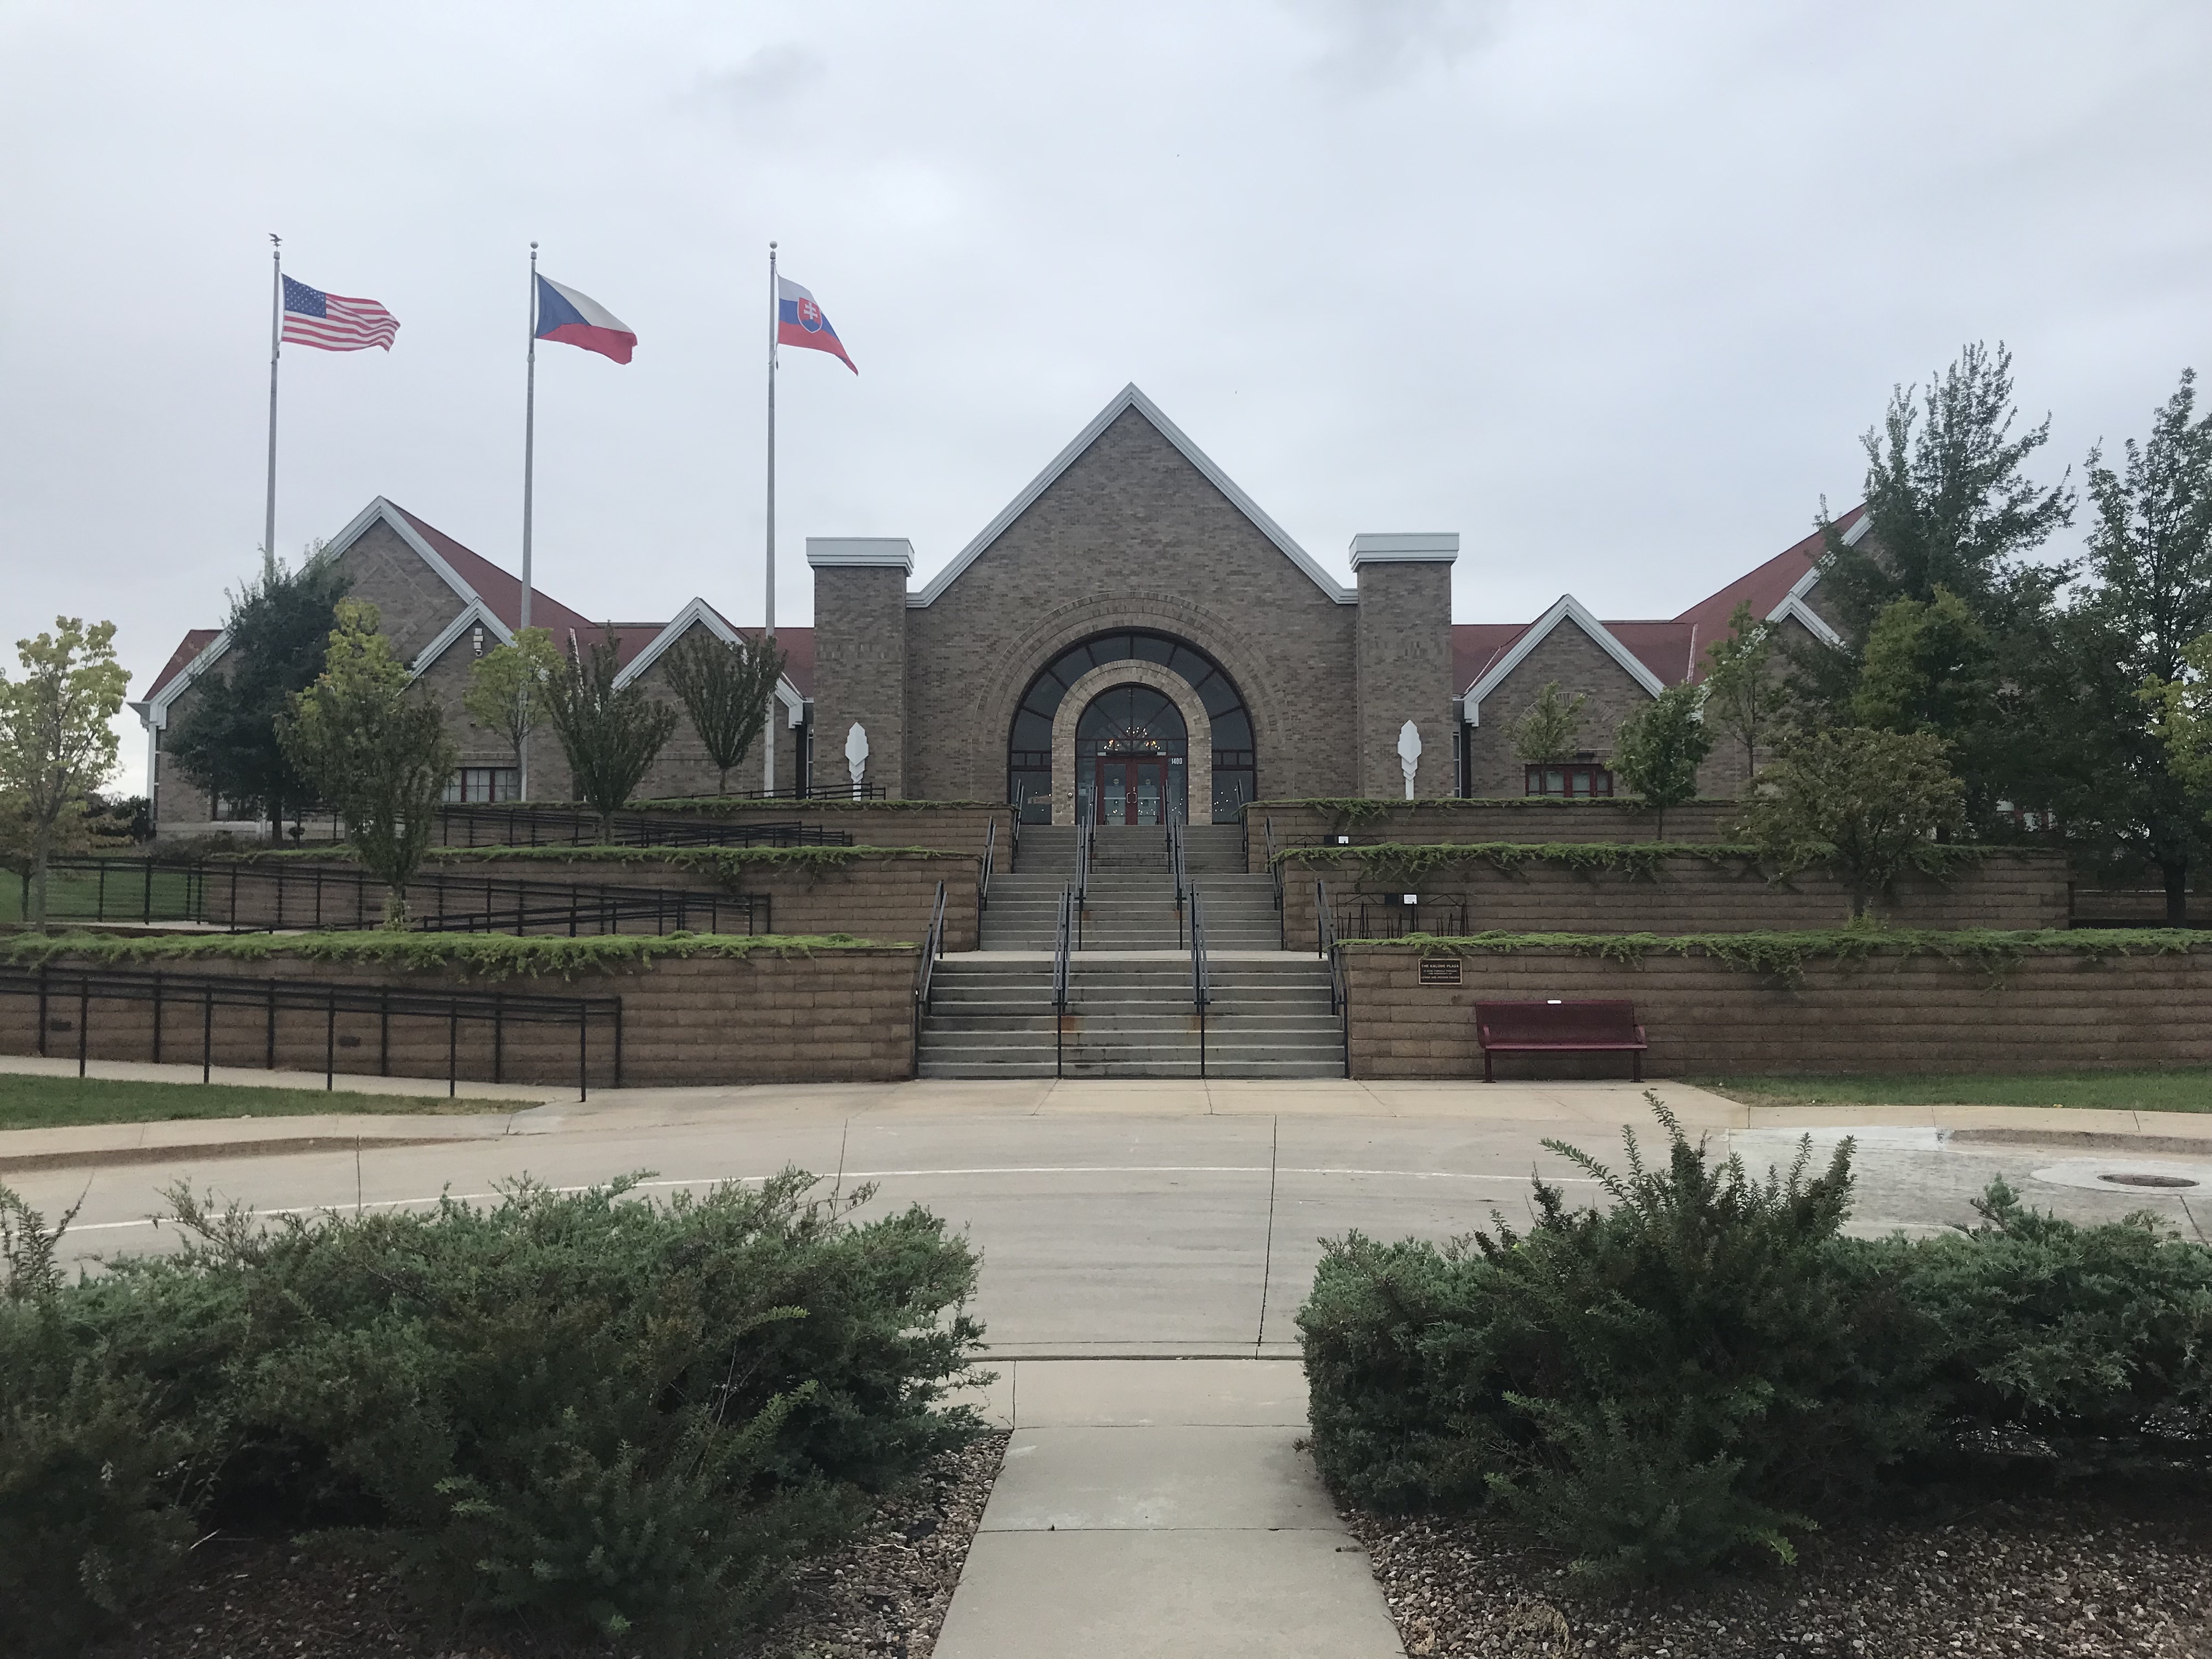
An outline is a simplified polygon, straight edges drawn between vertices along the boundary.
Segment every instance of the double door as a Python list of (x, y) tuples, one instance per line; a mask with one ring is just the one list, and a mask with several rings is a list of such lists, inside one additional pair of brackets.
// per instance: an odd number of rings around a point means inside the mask
[(1115, 825), (1158, 825), (1164, 823), (1168, 800), (1168, 766), (1164, 759), (1125, 757), (1097, 759), (1094, 792), (1097, 823)]

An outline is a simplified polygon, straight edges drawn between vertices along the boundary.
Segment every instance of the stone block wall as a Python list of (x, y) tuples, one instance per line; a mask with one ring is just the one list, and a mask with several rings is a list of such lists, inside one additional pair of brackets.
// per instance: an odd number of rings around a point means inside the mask
[[(1414, 884), (1425, 905), (1463, 905), (1465, 931), (1691, 933), (1836, 927), (1849, 921), (1849, 896), (1832, 874), (1810, 871), (1777, 883), (1750, 859), (1713, 860), (1687, 855), (1668, 858), (1652, 878), (1614, 870), (1579, 872), (1561, 864), (1532, 861), (1511, 875), (1475, 860), (1431, 872)], [(1959, 869), (1948, 880), (1908, 876), (1878, 908), (1881, 919), (1895, 926), (1932, 928), (2063, 929), (2070, 924), (2069, 886), (2064, 858), (2054, 854), (2004, 852)], [(1374, 912), (1401, 902), (1409, 885), (1363, 874), (1356, 860), (1284, 859), (1284, 937), (1301, 947), (1315, 938), (1316, 879), (1324, 882), (1345, 938), (1359, 926), (1358, 916), (1342, 917), (1340, 906), (1368, 903), (1371, 928), (1385, 925)]]
[(1415, 797), (1451, 796), (1457, 793), (1453, 736), (1450, 609), (1451, 563), (1439, 559), (1415, 562), (1382, 560), (1358, 562), (1356, 684), (1358, 726), (1359, 793), (1378, 799), (1401, 799), (1407, 785), (1397, 749), (1401, 728), (1409, 719), (1415, 724), (1423, 744), (1412, 787)]
[(652, 817), (697, 817), (738, 823), (797, 823), (852, 836), (856, 846), (897, 848), (922, 848), (981, 855), (992, 825), (995, 823), (996, 867), (1003, 872), (1011, 866), (1012, 821), (1011, 806), (973, 802), (915, 802), (894, 805), (880, 802), (799, 801), (750, 803), (694, 800), (679, 806), (658, 806), (645, 799), (635, 810)]
[[(848, 864), (823, 868), (764, 861), (749, 867), (737, 883), (739, 891), (769, 897), (771, 931), (789, 934), (845, 934), (885, 943), (918, 943), (927, 935), (939, 882), (946, 887), (947, 950), (973, 951), (978, 938), (977, 878), (980, 860), (958, 854), (920, 858), (888, 852), (860, 854)], [(380, 883), (351, 881), (356, 866), (342, 860), (285, 860), (281, 866), (297, 872), (280, 889), (269, 864), (241, 862), (235, 887), (220, 876), (210, 877), (206, 920), (251, 928), (314, 927), (313, 871), (319, 866), (330, 872), (321, 921), (346, 926), (362, 911), (372, 921), (381, 913), (385, 890)], [(472, 877), (495, 884), (639, 887), (694, 892), (727, 892), (712, 872), (661, 860), (469, 857), (459, 853), (433, 860), (425, 872), (461, 880)], [(410, 905), (427, 912), (438, 903), (433, 889), (419, 884), (410, 888)], [(645, 917), (611, 930), (628, 934), (658, 932), (654, 920)], [(564, 921), (529, 928), (532, 933), (567, 933)], [(449, 909), (475, 903), (465, 893), (447, 898)], [(490, 931), (514, 932), (510, 923)]]
[[(1653, 1077), (1873, 1072), (2026, 1071), (2212, 1063), (2212, 945), (2175, 956), (2139, 956), (2099, 962), (2064, 950), (2036, 951), (1996, 975), (1972, 960), (1882, 953), (1853, 963), (1816, 959), (1793, 984), (1699, 957), (1650, 956), (1636, 964), (1545, 948), (1460, 958), (1460, 984), (1420, 984), (1420, 952), (1403, 946), (1345, 946), (1349, 1067), (1355, 1079), (1480, 1079), (1483, 1064), (1472, 1009), (1479, 1000), (1630, 998), (1651, 1044), (1644, 1068)], [(1625, 1055), (1500, 1057), (1499, 1077), (1627, 1077)]]
[[(908, 635), (905, 570), (896, 564), (817, 568), (813, 572), (815, 641), (816, 782), (823, 784), (850, 783), (850, 772), (845, 750), (852, 725), (863, 726), (870, 746), (863, 782), (880, 785), (895, 799), (908, 793), (907, 669)], [(945, 793), (923, 787), (918, 793)]]
[[(486, 981), (444, 972), (408, 972), (280, 957), (252, 963), (220, 958), (170, 958), (160, 965), (174, 975), (430, 990), (461, 989), (560, 997), (619, 997), (622, 1006), (622, 1082), (628, 1086), (896, 1080), (913, 1074), (913, 996), (920, 959), (915, 947), (827, 949), (810, 955), (671, 958), (617, 973)], [(579, 1078), (575, 1030), (509, 1021), (496, 1057), (489, 1021), (462, 1024), (456, 1053), (461, 1078), (568, 1086)], [(338, 1014), (333, 1047), (326, 1051), (326, 1015), (313, 1010), (284, 1010), (276, 1020), (276, 1067), (320, 1073), (331, 1052), (340, 1076), (378, 1073), (386, 1036), (376, 1012)], [(153, 1057), (153, 1004), (94, 998), (83, 1032), (90, 1059), (143, 1061)], [(393, 1017), (389, 1028), (389, 1074), (441, 1081), (447, 1076), (449, 1028), (445, 1018)], [(211, 1053), (215, 1065), (258, 1068), (268, 1063), (270, 1022), (261, 1007), (216, 1007)], [(203, 1017), (198, 1004), (181, 999), (164, 1008), (161, 1059), (174, 1064), (200, 1060)], [(0, 1054), (39, 1053), (36, 996), (0, 995)], [(79, 1003), (74, 994), (49, 1000), (46, 1052), (66, 1057), (76, 1053)], [(592, 1088), (612, 1085), (616, 1069), (610, 1027), (593, 1024), (586, 1059)]]
[[(1352, 844), (1510, 842), (1518, 843), (1653, 842), (1661, 839), (1659, 816), (1628, 802), (1546, 803), (1522, 805), (1518, 800), (1395, 803), (1377, 809), (1363, 805), (1356, 817), (1344, 807), (1300, 800), (1257, 801), (1246, 807), (1248, 868), (1255, 873), (1266, 870), (1267, 849), (1264, 826), (1272, 820), (1277, 848), (1332, 843), (1338, 835), (1349, 835)], [(1688, 844), (1722, 844), (1729, 842), (1741, 808), (1732, 800), (1697, 800), (1668, 810), (1664, 816), (1665, 840)]]

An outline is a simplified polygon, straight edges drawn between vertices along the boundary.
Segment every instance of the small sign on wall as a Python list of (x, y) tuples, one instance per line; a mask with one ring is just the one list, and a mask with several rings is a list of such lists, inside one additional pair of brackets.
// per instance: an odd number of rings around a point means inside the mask
[(1457, 986), (1462, 982), (1462, 959), (1455, 956), (1445, 957), (1424, 957), (1419, 963), (1419, 983), (1422, 985)]

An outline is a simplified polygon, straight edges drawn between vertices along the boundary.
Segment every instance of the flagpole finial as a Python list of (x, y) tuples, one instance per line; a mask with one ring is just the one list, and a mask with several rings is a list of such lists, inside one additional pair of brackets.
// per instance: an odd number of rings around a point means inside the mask
[(281, 236), (275, 233), (270, 233), (270, 239), (273, 244), (281, 246)]

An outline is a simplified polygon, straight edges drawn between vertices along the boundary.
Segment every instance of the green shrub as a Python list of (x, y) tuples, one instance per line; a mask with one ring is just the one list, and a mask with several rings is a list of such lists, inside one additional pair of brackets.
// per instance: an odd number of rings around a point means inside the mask
[(1546, 1143), (1600, 1181), (1610, 1208), (1568, 1212), (1557, 1188), (1535, 1183), (1536, 1224), (1523, 1237), (1504, 1226), (1442, 1246), (1351, 1237), (1328, 1244), (1299, 1322), (1311, 1389), (1315, 1455), (1326, 1479), (1347, 1498), (1382, 1507), (1488, 1508), (1521, 1521), (1595, 1582), (1646, 1580), (1709, 1566), (1749, 1547), (1791, 1559), (1791, 1536), (1863, 1501), (1897, 1475), (1954, 1468), (1995, 1447), (2027, 1445), (2057, 1474), (2148, 1449), (2166, 1460), (2212, 1451), (2212, 1249), (2178, 1241), (2148, 1214), (2086, 1228), (2030, 1211), (2000, 1182), (1978, 1203), (1984, 1224), (1930, 1240), (1859, 1241), (1841, 1236), (1851, 1189), (1848, 1140), (1820, 1176), (1808, 1178), (1809, 1142), (1788, 1175), (1753, 1181), (1735, 1159), (1715, 1165), (1653, 1099), (1670, 1140), (1665, 1168), (1645, 1168), (1632, 1133), (1623, 1175), (1557, 1141)]
[(2152, 1427), (2166, 1449), (2212, 1448), (2212, 1251), (2179, 1241), (2155, 1216), (2140, 1212), (2109, 1224), (2083, 1227), (2031, 1210), (2000, 1180), (1975, 1205), (1983, 1225), (1901, 1248), (1911, 1257), (1907, 1291), (1941, 1326), (1946, 1337), (1942, 1379), (1949, 1411), (1970, 1425), (2022, 1431), (2062, 1445), (2073, 1457), (2091, 1457)]
[(1823, 1174), (1808, 1178), (1808, 1147), (1787, 1176), (1753, 1180), (1736, 1158), (1716, 1165), (1655, 1101), (1670, 1141), (1666, 1164), (1647, 1168), (1631, 1133), (1625, 1174), (1555, 1141), (1547, 1143), (1601, 1182), (1613, 1207), (1569, 1212), (1558, 1188), (1535, 1183), (1536, 1224), (1524, 1237), (1504, 1226), (1441, 1249), (1351, 1238), (1328, 1248), (1300, 1322), (1312, 1387), (1315, 1453), (1325, 1475), (1348, 1496), (1389, 1506), (1497, 1503), (1577, 1555), (1578, 1571), (1596, 1579), (1637, 1577), (1700, 1567), (1747, 1543), (1790, 1557), (1790, 1535), (1811, 1525), (1802, 1512), (1851, 1500), (1925, 1435), (1924, 1321), (1900, 1296), (1898, 1268), (1838, 1237), (1851, 1187), (1847, 1143)]
[[(122, 1401), (176, 1443), (143, 1509), (210, 1522), (371, 1527), (398, 1548), (424, 1596), (457, 1618), (508, 1615), (669, 1647), (755, 1621), (771, 1606), (793, 1560), (850, 1532), (878, 1493), (981, 1428), (970, 1410), (944, 1406), (945, 1391), (963, 1376), (981, 1328), (964, 1313), (977, 1265), (967, 1245), (918, 1208), (863, 1224), (805, 1195), (811, 1178), (790, 1171), (765, 1185), (647, 1200), (627, 1182), (571, 1194), (521, 1183), (488, 1209), (447, 1200), (433, 1213), (255, 1219), (171, 1194), (187, 1243), (175, 1255), (119, 1261), (107, 1276), (50, 1291), (22, 1312), (65, 1333), (68, 1352), (29, 1361), (22, 1328), (0, 1340), (0, 1381), (9, 1399), (69, 1425), (89, 1410), (86, 1364), (140, 1391)], [(37, 1443), (0, 1447), (0, 1490), (95, 1519), (94, 1505), (31, 1466)], [(163, 1563), (158, 1538), (137, 1551), (132, 1572), (150, 1577)]]

